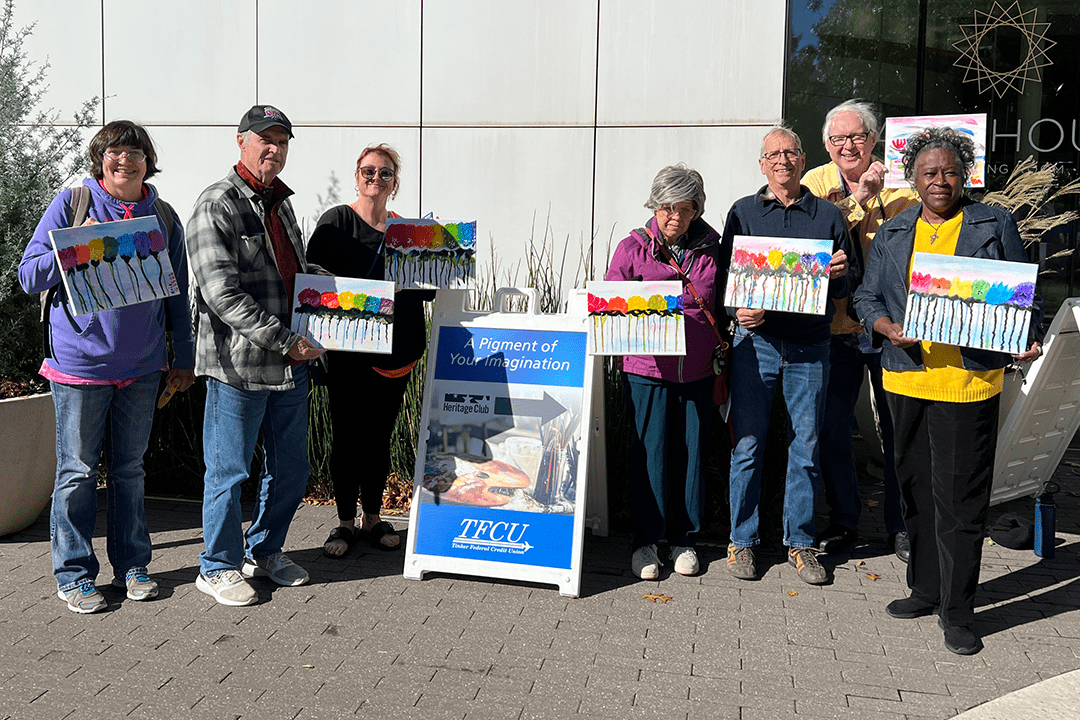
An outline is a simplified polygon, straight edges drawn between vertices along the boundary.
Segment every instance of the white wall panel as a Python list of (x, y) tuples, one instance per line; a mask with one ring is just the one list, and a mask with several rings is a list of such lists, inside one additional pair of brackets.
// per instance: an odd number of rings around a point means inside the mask
[(612, 252), (619, 241), (651, 217), (651, 212), (643, 207), (648, 198), (653, 178), (662, 167), (683, 162), (701, 173), (705, 184), (706, 198), (705, 220), (720, 232), (727, 213), (734, 201), (755, 191), (765, 183), (757, 161), (760, 142), (769, 127), (742, 126), (710, 128), (601, 128), (597, 137), (596, 222), (598, 239), (597, 256), (603, 257), (609, 237)]
[(279, 105), (294, 123), (368, 125), (420, 125), (420, 0), (259, 0), (259, 97)]
[(85, 101), (102, 95), (102, 41), (101, 30), (102, 18), (101, 5), (96, 2), (73, 2), (69, 0), (22, 0), (16, 3), (13, 21), (16, 29), (36, 24), (25, 41), (23, 49), (37, 68), (47, 61), (51, 67), (46, 71), (47, 89), (39, 106), (41, 110), (53, 109), (60, 113), (59, 122), (70, 123)]
[(782, 87), (786, 41), (786, 3), (782, 0), (755, 0), (748, 2), (705, 0), (600, 0), (600, 52), (597, 112), (599, 125), (687, 125), (774, 122), (782, 113)]
[[(445, 220), (477, 220), (478, 256), (486, 268), (493, 243), (499, 265), (507, 270), (524, 257), (531, 237), (539, 247), (547, 231), (559, 247), (557, 258), (561, 259), (564, 245), (569, 246), (564, 287), (572, 286), (581, 243), (587, 242), (591, 202), (592, 129), (569, 128), (499, 128), (485, 129), (447, 128), (423, 130), (422, 212), (432, 211)], [(524, 262), (518, 280), (525, 282)]]
[(276, 103), (272, 98), (256, 98), (256, 0), (186, 0), (182, 2), (149, 2), (134, 6), (127, 0), (104, 0), (105, 18), (104, 29), (105, 119), (138, 118), (142, 123), (180, 125), (223, 124), (235, 127), (243, 113), (257, 101)]
[(593, 125), (596, 54), (596, 0), (545, 0), (541, 2), (508, 2), (504, 0), (427, 0), (424, 4), (423, 31), (423, 112), (425, 125)]

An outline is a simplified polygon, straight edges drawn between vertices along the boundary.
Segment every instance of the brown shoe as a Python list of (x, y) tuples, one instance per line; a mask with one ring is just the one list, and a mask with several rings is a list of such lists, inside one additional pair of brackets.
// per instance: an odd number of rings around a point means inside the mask
[(828, 579), (826, 572), (815, 556), (819, 551), (813, 548), (805, 547), (789, 548), (788, 561), (790, 565), (794, 566), (800, 579), (809, 584), (818, 585), (826, 583)]
[(727, 563), (727, 569), (734, 576), (740, 579), (749, 580), (753, 580), (757, 579), (755, 560), (753, 552), (750, 547), (742, 547), (729, 544), (728, 548)]

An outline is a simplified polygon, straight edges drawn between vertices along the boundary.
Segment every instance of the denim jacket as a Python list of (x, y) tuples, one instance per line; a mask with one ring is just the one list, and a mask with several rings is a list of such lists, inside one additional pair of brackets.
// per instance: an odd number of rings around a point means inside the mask
[[(878, 318), (887, 317), (896, 323), (903, 324), (907, 299), (909, 271), (914, 244), (915, 230), (922, 208), (920, 203), (893, 218), (880, 228), (871, 247), (862, 283), (854, 295), (855, 308), (863, 325), (872, 335), (874, 346), (883, 346), (882, 366), (889, 371), (902, 372), (923, 369), (921, 345), (917, 344), (905, 349), (897, 348), (872, 329)], [(1015, 222), (1006, 211), (962, 197), (960, 202), (963, 215), (955, 256), (1024, 262), (1029, 262)], [(1010, 356), (1005, 353), (961, 347), (961, 355), (964, 368), (973, 371), (982, 371), (1002, 368), (1010, 362)], [(1036, 294), (1029, 333), (1031, 339), (1041, 340), (1042, 301)]]

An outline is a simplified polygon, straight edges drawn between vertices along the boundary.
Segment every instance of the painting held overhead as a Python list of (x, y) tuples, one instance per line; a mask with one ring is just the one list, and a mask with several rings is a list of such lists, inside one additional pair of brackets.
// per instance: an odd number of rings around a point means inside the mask
[(915, 252), (913, 261), (903, 328), (904, 336), (926, 341), (1017, 354), (1026, 351), (1038, 266), (1033, 264)]
[(969, 175), (966, 187), (985, 187), (985, 172), (987, 125), (987, 114), (974, 114), (892, 117), (885, 120), (885, 163), (886, 167), (885, 188), (908, 188), (909, 184), (904, 178), (904, 168), (901, 158), (909, 137), (928, 128), (935, 127), (949, 127), (970, 138), (975, 146), (975, 163)]
[(392, 282), (306, 274), (296, 274), (291, 330), (305, 336), (317, 346), (329, 349), (387, 354), (393, 349), (394, 286)]
[(735, 236), (724, 301), (727, 307), (761, 309), (808, 314), (824, 315), (827, 307), (829, 274), (834, 241), (811, 239)]
[[(49, 233), (61, 272), (61, 277), (73, 316), (160, 299), (179, 294), (179, 288), (167, 251), (167, 245), (156, 216), (143, 217), (53, 230)], [(107, 272), (102, 272), (102, 262), (107, 266)], [(154, 263), (144, 262), (152, 258)]]
[(686, 355), (683, 305), (683, 287), (680, 281), (643, 282), (639, 281), (590, 281), (587, 286), (588, 294), (589, 330), (588, 353), (594, 355)]
[(385, 280), (394, 282), (398, 289), (469, 289), (475, 282), (476, 221), (443, 223), (426, 219), (389, 218), (387, 222), (385, 236)]

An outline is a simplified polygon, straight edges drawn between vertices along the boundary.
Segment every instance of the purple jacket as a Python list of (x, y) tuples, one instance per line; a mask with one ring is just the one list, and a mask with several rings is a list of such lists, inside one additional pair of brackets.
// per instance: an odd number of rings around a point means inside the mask
[[(165, 333), (170, 323), (175, 357), (171, 367), (189, 369), (194, 367), (194, 352), (190, 316), (187, 304), (187, 267), (182, 228), (177, 218), (170, 233), (168, 252), (180, 290), (180, 295), (73, 317), (66, 309), (66, 295), (62, 285), (50, 310), (53, 356), (48, 362), (53, 369), (81, 378), (115, 380), (138, 377), (160, 370), (167, 365)], [(69, 227), (71, 190), (63, 190), (52, 202), (41, 219), (24, 253), (18, 272), (21, 286), (28, 293), (37, 293), (61, 282), (60, 272), (49, 234), (50, 230)], [(123, 207), (103, 190), (96, 180), (89, 178), (83, 182), (92, 194), (88, 215), (103, 223), (123, 218)], [(134, 217), (156, 215), (154, 204), (158, 196), (155, 188), (147, 183), (148, 196), (134, 205)]]
[[(683, 299), (687, 354), (683, 356), (628, 355), (621, 358), (623, 372), (680, 383), (696, 381), (713, 375), (711, 359), (717, 340), (708, 320), (690, 292), (684, 286)], [(654, 240), (634, 230), (630, 235), (618, 244), (604, 279), (610, 281), (644, 280), (649, 281), (665, 281), (680, 280), (678, 273), (666, 262)], [(718, 281), (721, 285), (726, 273), (719, 273), (718, 264), (719, 234), (703, 220), (697, 219), (690, 224), (688, 231), (690, 246), (682, 262), (683, 269), (715, 317)], [(656, 217), (649, 219), (648, 227), (658, 238), (660, 233)]]

